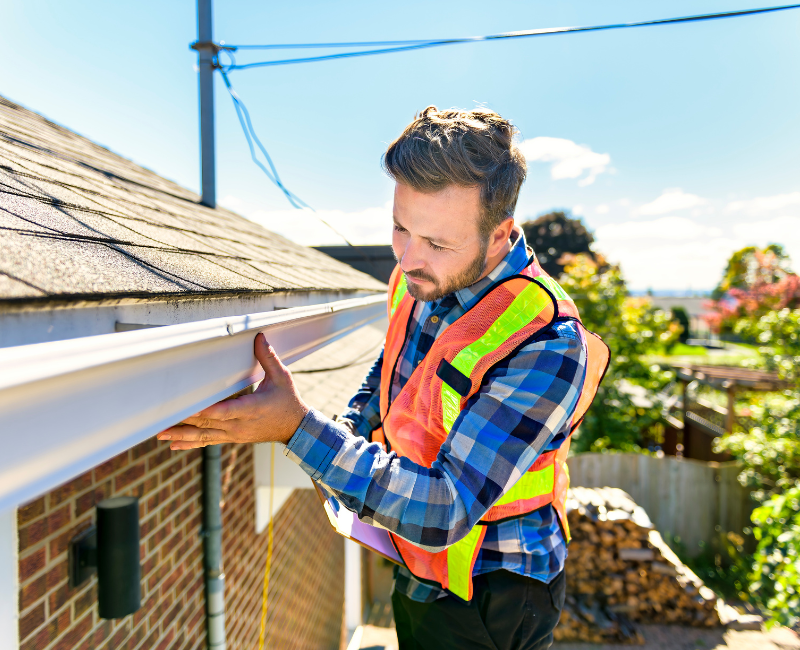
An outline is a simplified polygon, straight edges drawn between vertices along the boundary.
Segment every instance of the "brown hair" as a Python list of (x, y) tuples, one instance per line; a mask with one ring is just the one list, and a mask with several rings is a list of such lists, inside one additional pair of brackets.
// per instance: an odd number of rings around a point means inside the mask
[(383, 158), (383, 167), (390, 177), (421, 192), (436, 192), (450, 185), (466, 187), (479, 186), (482, 212), (479, 227), (481, 234), (486, 237), (502, 222), (513, 215), (521, 186), (526, 176), (526, 160), (513, 140), (518, 130), (511, 123), (492, 110), (481, 108), (470, 110), (451, 109), (439, 111), (435, 106), (428, 106), (407, 126), (403, 132), (388, 148)]

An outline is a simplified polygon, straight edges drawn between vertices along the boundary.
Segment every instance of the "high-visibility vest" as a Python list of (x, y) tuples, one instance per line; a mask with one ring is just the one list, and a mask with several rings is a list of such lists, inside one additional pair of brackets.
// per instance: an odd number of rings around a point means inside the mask
[[(546, 274), (534, 257), (521, 273), (495, 284), (480, 301), (441, 333), (394, 400), (390, 399), (393, 378), (416, 303), (408, 293), (404, 274), (396, 267), (390, 279), (388, 298), (389, 326), (385, 343), (381, 377), (380, 408), (382, 427), (373, 432), (371, 440), (385, 443), (398, 454), (426, 467), (431, 467), (461, 411), (469, 400), (480, 388), (484, 376), (497, 362), (513, 354), (533, 336), (550, 326), (558, 318), (570, 318), (579, 323), (587, 348), (586, 377), (571, 421), (570, 434), (575, 431), (592, 401), (608, 365), (609, 351), (600, 338), (583, 327), (575, 304), (561, 286)], [(472, 599), (472, 571), (486, 531), (486, 525), (524, 516), (550, 503), (557, 512), (567, 542), (570, 538), (565, 507), (569, 478), (566, 461), (570, 437), (557, 450), (541, 454), (529, 469), (485, 514), (464, 538), (440, 552), (429, 552), (395, 534), (389, 534), (411, 574), (422, 580), (435, 583), (464, 600)]]

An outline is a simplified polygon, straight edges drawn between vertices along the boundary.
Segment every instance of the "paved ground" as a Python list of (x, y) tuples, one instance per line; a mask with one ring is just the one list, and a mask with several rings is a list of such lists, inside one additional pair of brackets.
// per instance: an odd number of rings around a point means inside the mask
[[(647, 641), (644, 646), (574, 643), (558, 643), (553, 646), (553, 650), (661, 650), (800, 650), (800, 638), (793, 632), (785, 628), (774, 629), (768, 632), (727, 630), (723, 628), (709, 629), (688, 628), (672, 626), (646, 625), (640, 627)], [(360, 650), (397, 650), (397, 641), (394, 629), (365, 625), (359, 646)]]

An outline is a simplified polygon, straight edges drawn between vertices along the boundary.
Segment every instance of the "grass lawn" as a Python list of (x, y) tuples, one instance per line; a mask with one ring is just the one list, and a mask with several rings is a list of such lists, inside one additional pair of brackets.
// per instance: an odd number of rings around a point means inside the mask
[(655, 364), (684, 365), (715, 365), (740, 366), (746, 361), (760, 359), (757, 346), (735, 343), (727, 343), (725, 349), (719, 350), (709, 350), (705, 348), (678, 343), (667, 354), (653, 355), (648, 355), (644, 358), (645, 362)]

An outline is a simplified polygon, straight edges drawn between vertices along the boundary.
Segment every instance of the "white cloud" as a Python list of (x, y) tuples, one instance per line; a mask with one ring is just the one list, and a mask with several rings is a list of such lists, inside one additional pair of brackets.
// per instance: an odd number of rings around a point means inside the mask
[(580, 145), (568, 139), (548, 137), (538, 137), (522, 141), (520, 147), (528, 162), (551, 162), (551, 177), (557, 180), (571, 178), (578, 178), (586, 174), (579, 182), (579, 186), (586, 186), (592, 184), (598, 175), (609, 170), (610, 160), (610, 155), (593, 152), (587, 145)]
[(596, 249), (603, 252), (610, 260), (620, 263), (630, 288), (636, 290), (651, 289), (709, 289), (716, 285), (731, 252), (741, 247), (741, 242), (729, 236), (720, 228), (712, 227), (684, 217), (667, 216), (648, 221), (635, 220), (601, 226), (595, 231)]
[(236, 197), (227, 196), (220, 203), (272, 231), (282, 235), (298, 243), (309, 246), (320, 245), (337, 245), (345, 243), (334, 231), (321, 221), (324, 221), (353, 244), (391, 244), (392, 220), (392, 204), (391, 200), (381, 207), (372, 207), (357, 211), (349, 212), (341, 210), (320, 210), (316, 211), (291, 209), (267, 210), (245, 203)]
[(706, 226), (690, 219), (682, 217), (668, 216), (649, 221), (631, 221), (620, 223), (609, 224), (599, 227), (596, 232), (596, 238), (613, 242), (620, 241), (653, 240), (688, 240), (705, 237), (712, 237), (721, 236), (722, 232), (719, 228)]
[(741, 200), (730, 202), (725, 209), (726, 212), (736, 212), (743, 211), (749, 213), (762, 213), (768, 211), (781, 210), (793, 206), (800, 206), (800, 192), (782, 194), (746, 200)]
[(764, 220), (753, 220), (748, 222), (736, 224), (733, 228), (734, 234), (748, 245), (754, 245), (762, 247), (772, 243), (782, 244), (792, 259), (794, 270), (800, 270), (800, 216), (781, 216), (772, 219)]
[(644, 215), (653, 216), (694, 207), (705, 204), (705, 200), (697, 195), (686, 193), (680, 188), (670, 188), (664, 190), (662, 194), (655, 200), (642, 206), (637, 210), (637, 214)]
[(596, 206), (595, 211), (599, 214), (607, 214), (609, 211), (609, 206), (605, 204), (601, 204), (601, 205)]
[(585, 214), (585, 209), (583, 205), (582, 204), (578, 204), (573, 207), (572, 210), (573, 215), (577, 216), (581, 216)]

